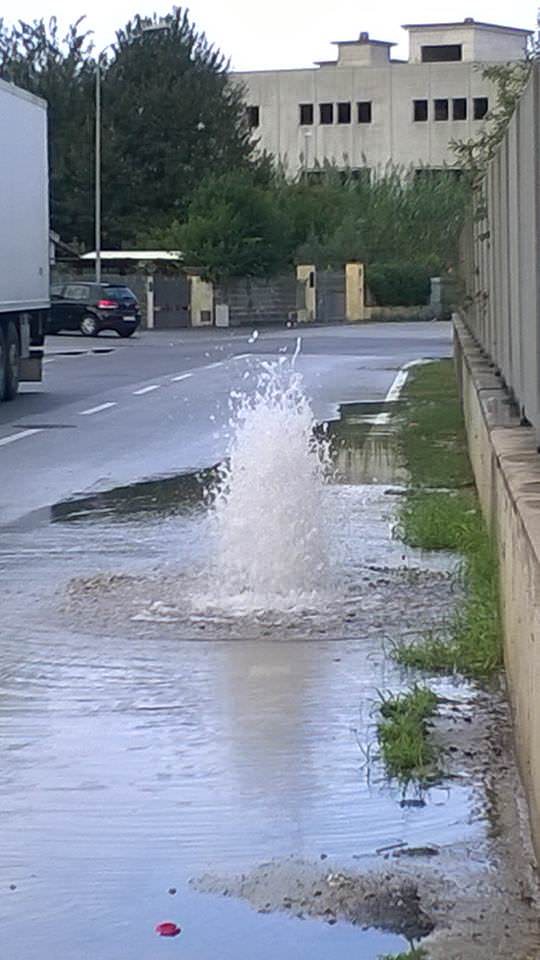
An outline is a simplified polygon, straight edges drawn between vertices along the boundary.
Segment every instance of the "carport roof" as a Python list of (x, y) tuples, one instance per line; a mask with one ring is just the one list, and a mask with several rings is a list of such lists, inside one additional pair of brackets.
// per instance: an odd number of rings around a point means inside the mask
[[(107, 250), (100, 253), (100, 259), (109, 261), (114, 260), (156, 261), (181, 261), (184, 255), (179, 251), (159, 251), (137, 250)], [(86, 260), (96, 260), (96, 254), (94, 250), (83, 255), (81, 259)]]

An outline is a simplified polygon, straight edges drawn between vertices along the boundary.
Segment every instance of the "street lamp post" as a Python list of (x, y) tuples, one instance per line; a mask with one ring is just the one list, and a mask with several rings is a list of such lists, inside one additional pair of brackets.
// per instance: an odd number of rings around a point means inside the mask
[(114, 44), (108, 44), (99, 54), (96, 60), (95, 79), (95, 279), (96, 283), (101, 282), (101, 175), (101, 112), (101, 62), (105, 52)]
[(304, 138), (304, 175), (306, 179), (308, 174), (309, 168), (309, 143), (313, 133), (309, 130), (303, 130)]
[(95, 94), (95, 279), (96, 283), (101, 283), (101, 73), (100, 60), (102, 53), (97, 57), (95, 81), (96, 79)]

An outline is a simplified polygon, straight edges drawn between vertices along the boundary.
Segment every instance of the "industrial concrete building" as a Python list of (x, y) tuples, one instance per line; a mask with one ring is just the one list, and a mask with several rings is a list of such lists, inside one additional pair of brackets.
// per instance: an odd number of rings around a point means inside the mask
[(392, 43), (372, 39), (362, 32), (358, 40), (337, 42), (337, 60), (318, 62), (313, 68), (235, 73), (234, 77), (244, 85), (249, 121), (261, 147), (281, 160), (290, 173), (313, 169), (327, 161), (352, 169), (380, 169), (389, 162), (406, 166), (440, 168), (453, 161), (449, 141), (475, 136), (493, 101), (493, 87), (483, 76), (482, 68), (492, 64), (523, 59), (531, 31), (478, 22), (470, 18), (460, 23), (405, 25), (409, 35), (409, 60), (403, 61), (391, 59)]

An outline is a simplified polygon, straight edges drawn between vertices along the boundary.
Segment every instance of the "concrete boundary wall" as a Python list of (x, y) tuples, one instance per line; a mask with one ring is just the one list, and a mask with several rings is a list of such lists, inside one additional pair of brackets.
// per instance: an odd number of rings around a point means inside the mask
[(540, 445), (540, 90), (540, 61), (532, 66), (529, 80), (510, 122), (505, 136), (489, 165), (481, 193), (480, 207), (486, 215), (480, 220), (471, 210), (471, 217), (462, 237), (462, 276), (467, 297), (467, 323), (500, 371), (527, 419), (533, 424)]
[(482, 508), (498, 544), (506, 674), (514, 721), (518, 761), (529, 804), (532, 833), (537, 856), (540, 857), (540, 455), (537, 451), (535, 429), (520, 425), (519, 417), (502, 382), (460, 319), (455, 318), (455, 356), (467, 430), (470, 455)]

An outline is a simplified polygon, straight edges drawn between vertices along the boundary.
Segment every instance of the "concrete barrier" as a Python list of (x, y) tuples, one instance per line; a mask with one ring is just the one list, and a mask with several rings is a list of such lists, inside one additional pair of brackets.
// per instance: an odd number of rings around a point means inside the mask
[(535, 429), (520, 424), (519, 414), (502, 382), (460, 319), (454, 319), (456, 365), (461, 392), (471, 460), (483, 511), (497, 541), (500, 563), (501, 604), (504, 633), (505, 667), (515, 729), (515, 739), (520, 769), (527, 795), (536, 854), (540, 857), (540, 455), (537, 451)]

